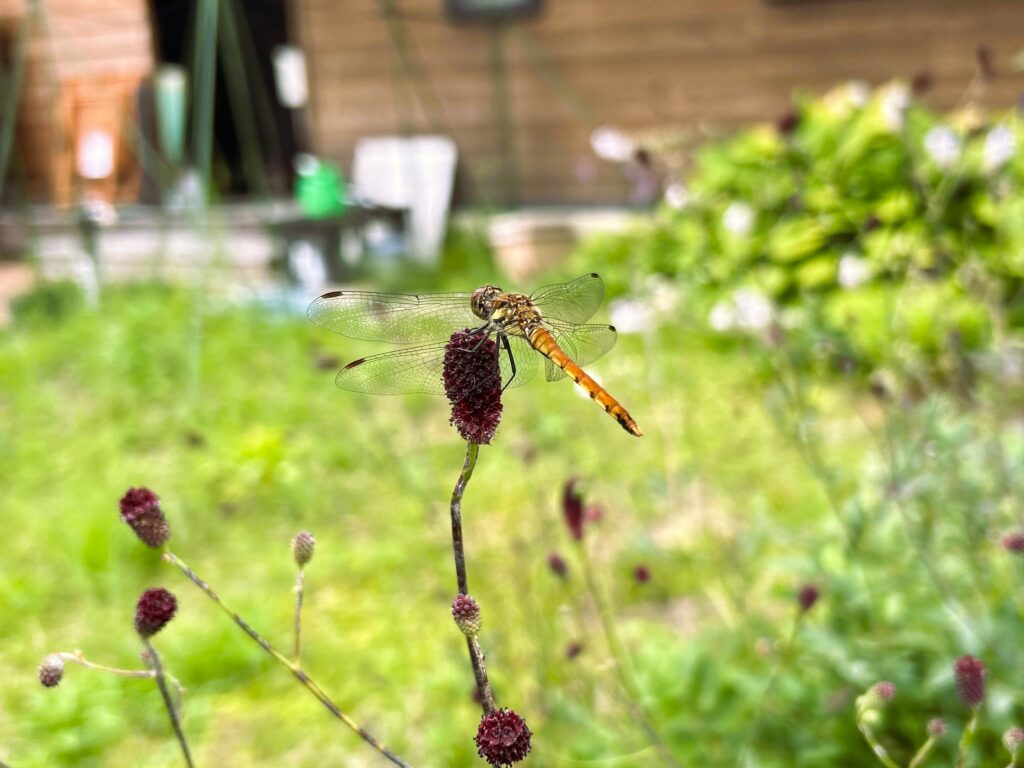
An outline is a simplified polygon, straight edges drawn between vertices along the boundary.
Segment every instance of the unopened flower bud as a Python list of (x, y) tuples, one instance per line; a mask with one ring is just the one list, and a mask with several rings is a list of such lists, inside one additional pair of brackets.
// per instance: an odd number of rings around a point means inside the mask
[(303, 568), (309, 563), (314, 553), (315, 545), (316, 541), (313, 535), (307, 531), (302, 531), (292, 539), (291, 546), (293, 557), (298, 567)]
[(568, 572), (568, 567), (566, 562), (560, 554), (554, 552), (548, 555), (548, 565), (551, 571), (556, 575), (562, 578), (567, 578)]
[(476, 601), (468, 595), (459, 594), (452, 602), (452, 615), (459, 629), (468, 637), (476, 636), (481, 629), (482, 623), (480, 608)]
[(64, 659), (58, 654), (50, 654), (44, 660), (40, 666), (38, 672), (40, 682), (44, 687), (51, 688), (56, 686), (61, 682), (64, 671)]
[(1017, 754), (1024, 742), (1024, 729), (1017, 727), (1012, 727), (1004, 732), (1002, 739), (1005, 747), (1012, 757), (1016, 758)]
[(802, 614), (811, 610), (820, 598), (820, 590), (815, 584), (806, 584), (799, 589), (797, 596), (797, 602)]
[(940, 718), (932, 718), (927, 725), (927, 732), (930, 737), (937, 738), (944, 736), (947, 730), (947, 726), (944, 720)]

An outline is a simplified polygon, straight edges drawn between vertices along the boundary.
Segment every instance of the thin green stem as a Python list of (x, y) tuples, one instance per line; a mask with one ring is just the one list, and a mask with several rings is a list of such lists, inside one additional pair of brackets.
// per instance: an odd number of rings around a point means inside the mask
[[(155, 672), (151, 669), (146, 670), (117, 668), (93, 662), (87, 659), (81, 649), (73, 652), (60, 652), (56, 654), (65, 661), (75, 663), (85, 668), (131, 678), (155, 678)], [(180, 701), (184, 691), (183, 685), (173, 676), (165, 671), (164, 675), (174, 685)]]
[(182, 729), (177, 710), (171, 697), (163, 670), (159, 654), (148, 638), (142, 638), (157, 686), (161, 694), (177, 739), (181, 748), (186, 765), (190, 768), (194, 766), (186, 738)]
[(887, 768), (900, 768), (900, 766), (892, 759), (884, 746), (880, 743), (868, 724), (862, 719), (858, 719), (858, 727), (873, 752), (880, 762)]
[[(462, 469), (453, 491), (450, 504), (452, 540), (454, 561), (459, 593), (463, 595), (468, 595), (468, 578), (466, 569), (462, 527), (461, 504), (466, 487), (473, 474), (479, 454), (479, 445), (471, 441), (467, 441), (467, 449)], [(489, 714), (495, 707), (494, 697), (487, 674), (485, 658), (476, 636), (466, 636), (467, 647), (481, 704), (484, 714)]]
[(747, 764), (751, 747), (756, 738), (768, 699), (774, 687), (785, 662), (789, 657), (805, 613), (801, 610), (796, 614), (789, 634), (761, 694), (756, 712), (749, 728), (742, 747), (739, 753), (739, 765)]
[(625, 649), (618, 634), (614, 619), (610, 608), (597, 584), (586, 546), (582, 539), (577, 541), (580, 558), (587, 588), (596, 607), (605, 639), (612, 657), (613, 665), (626, 697), (630, 713), (664, 764), (681, 768), (681, 764), (662, 739), (650, 720), (642, 704), (640, 693), (627, 669), (628, 659)]
[(394, 764), (406, 768), (410, 768), (407, 763), (388, 749), (350, 717), (343, 712), (319, 686), (306, 674), (298, 663), (290, 660), (273, 646), (242, 618), (225, 604), (206, 582), (202, 579), (183, 561), (168, 550), (163, 556), (164, 560), (174, 565), (196, 586), (224, 611), (234, 622), (241, 629), (267, 653), (290, 672), (333, 716), (352, 730), (370, 746)]
[(930, 735), (928, 738), (911, 760), (907, 768), (919, 768), (923, 763), (936, 741), (936, 737)]
[(981, 707), (979, 704), (972, 708), (970, 719), (964, 729), (958, 747), (958, 752), (956, 764), (956, 768), (964, 768), (967, 764), (967, 758), (969, 750), (974, 740), (978, 725)]
[(304, 571), (301, 567), (297, 573), (295, 586), (296, 600), (294, 616), (294, 649), (293, 658), (296, 665), (300, 664), (301, 648), (301, 615), (303, 603), (304, 591)]

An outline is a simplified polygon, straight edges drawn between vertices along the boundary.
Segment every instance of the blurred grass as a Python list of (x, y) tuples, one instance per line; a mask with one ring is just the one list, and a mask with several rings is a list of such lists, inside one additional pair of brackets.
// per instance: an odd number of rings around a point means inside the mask
[[(82, 648), (91, 660), (137, 667), (140, 648), (130, 626), (135, 600), (142, 589), (163, 584), (179, 595), (180, 616), (155, 639), (169, 669), (188, 688), (183, 720), (199, 765), (383, 765), (383, 760), (332, 719), (204, 598), (118, 522), (117, 500), (129, 485), (147, 485), (160, 493), (173, 530), (172, 547), (240, 613), (284, 650), (290, 645), (292, 566), (287, 542), (303, 527), (317, 535), (318, 551), (308, 570), (304, 652), (307, 669), (347, 712), (416, 766), (476, 766), (472, 736), (479, 718), (464, 644), (448, 613), (455, 589), (447, 504), (464, 452), (440, 398), (369, 398), (335, 389), (332, 376), (344, 361), (376, 348), (330, 335), (295, 317), (208, 299), (181, 290), (142, 285), (108, 290), (100, 312), (58, 301), (0, 336), (0, 510), (7, 532), (0, 540), (0, 710), (0, 758), (19, 768), (42, 766), (173, 766), (181, 762), (155, 688), (149, 681), (119, 679), (71, 666), (57, 690), (40, 689), (35, 668), (46, 652)], [(592, 367), (648, 433), (634, 440), (565, 382), (511, 391), (494, 446), (485, 448), (464, 503), (470, 589), (484, 607), (483, 643), (499, 702), (524, 714), (536, 735), (531, 765), (647, 766), (655, 760), (626, 713), (558, 506), (562, 483), (572, 475), (584, 478), (589, 498), (606, 512), (587, 534), (602, 584), (616, 607), (646, 705), (669, 744), (692, 765), (732, 765), (774, 662), (772, 643), (786, 634), (799, 582), (826, 579), (825, 627), (807, 626), (808, 655), (794, 649), (766, 722), (761, 765), (866, 765), (849, 707), (855, 686), (888, 670), (878, 630), (914, 649), (914, 633), (935, 632), (932, 613), (908, 614), (906, 599), (884, 591), (893, 574), (881, 568), (870, 580), (890, 607), (867, 614), (859, 591), (863, 578), (843, 556), (842, 537), (820, 487), (763, 407), (758, 363), (735, 348), (716, 346), (669, 325), (642, 335), (623, 335), (615, 352)], [(837, 393), (821, 388), (834, 460), (859, 467), (869, 442), (858, 414)], [(566, 584), (547, 571), (547, 555), (557, 549), (570, 559)], [(635, 564), (649, 564), (654, 579), (641, 587), (630, 578)], [(583, 640), (584, 654), (569, 662), (563, 651), (572, 640)], [(923, 671), (948, 666), (949, 657), (916, 660)], [(791, 718), (810, 705), (815, 714), (795, 729)], [(950, 645), (945, 628), (928, 642)]]
[[(201, 765), (375, 763), (377, 758), (327, 717), (308, 696), (118, 522), (116, 500), (129, 485), (146, 484), (160, 493), (173, 526), (173, 548), (206, 577), (230, 604), (287, 648), (292, 571), (287, 542), (302, 527), (315, 532), (320, 548), (308, 574), (307, 655), (309, 669), (349, 712), (417, 765), (473, 765), (472, 736), (479, 715), (469, 695), (472, 677), (446, 608), (454, 589), (446, 505), (463, 454), (442, 402), (431, 398), (369, 398), (335, 390), (333, 369), (368, 346), (329, 336), (299, 319), (198, 301), (186, 292), (140, 285), (109, 292), (101, 313), (74, 307), (63, 321), (8, 331), (0, 338), (3, 517), (11, 535), (3, 537), (0, 614), (17, 619), (0, 624), (0, 663), (5, 680), (0, 738), (15, 765), (175, 765), (177, 756), (153, 686), (71, 667), (60, 689), (44, 692), (35, 681), (35, 666), (46, 652), (78, 648), (102, 662), (133, 667), (140, 649), (129, 624), (136, 596), (146, 586), (167, 585), (181, 598), (181, 615), (157, 640), (171, 669), (189, 689), (184, 717)], [(508, 397), (496, 445), (485, 449), (465, 503), (471, 589), (485, 607), (485, 643), (499, 700), (524, 712), (537, 734), (537, 764), (554, 764), (569, 743), (583, 742), (589, 757), (639, 749), (626, 723), (611, 729), (574, 697), (581, 667), (605, 664), (599, 640), (586, 640), (593, 653), (574, 665), (562, 660), (562, 648), (578, 634), (565, 610), (566, 593), (544, 567), (549, 550), (567, 548), (556, 503), (563, 480), (580, 474), (608, 513), (597, 534), (606, 541), (607, 584), (639, 612), (636, 622), (656, 621), (678, 587), (696, 588), (692, 576), (677, 570), (648, 532), (651, 525), (688, 525), (688, 517), (711, 513), (677, 497), (694, 474), (729, 493), (761, 482), (780, 461), (746, 392), (722, 395), (743, 385), (732, 361), (666, 334), (651, 351), (629, 335), (596, 371), (648, 429), (649, 437), (634, 441), (569, 386), (533, 385)], [(816, 491), (790, 482), (766, 483), (766, 501), (797, 520), (815, 516)], [(632, 560), (654, 561), (656, 584), (643, 594), (627, 581)], [(666, 416), (686, 429), (666, 433), (655, 425)]]

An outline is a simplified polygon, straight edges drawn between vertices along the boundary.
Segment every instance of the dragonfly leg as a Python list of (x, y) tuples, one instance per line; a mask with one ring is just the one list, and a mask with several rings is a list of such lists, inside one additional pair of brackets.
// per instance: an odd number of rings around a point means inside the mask
[(472, 335), (483, 333), (484, 334), (472, 351), (475, 352), (490, 338), (490, 334), (486, 333), (490, 327), (486, 324), (479, 328), (473, 329), (469, 332)]
[[(511, 371), (511, 375), (506, 383), (502, 386), (502, 393), (510, 386), (516, 375), (516, 369), (515, 358), (512, 352), (510, 343), (506, 334), (503, 333), (499, 334), (501, 343), (504, 348), (509, 360)], [(500, 348), (497, 353), (500, 355)]]

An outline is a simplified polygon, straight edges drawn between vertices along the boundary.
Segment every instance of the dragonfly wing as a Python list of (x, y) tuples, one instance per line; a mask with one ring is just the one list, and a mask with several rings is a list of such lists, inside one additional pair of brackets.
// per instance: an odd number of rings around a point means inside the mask
[(353, 361), (340, 371), (336, 378), (337, 386), (346, 390), (370, 394), (401, 394), (416, 393), (445, 394), (442, 375), (444, 364), (445, 344), (441, 343), (403, 349), (374, 355)]
[(584, 323), (592, 317), (602, 302), (604, 295), (604, 284), (597, 273), (590, 273), (569, 282), (547, 286), (537, 290), (529, 296), (545, 319), (558, 320), (568, 323)]
[(517, 387), (527, 383), (536, 373), (538, 366), (538, 353), (532, 348), (527, 340), (521, 337), (507, 336), (515, 362), (515, 373), (513, 377), (511, 364), (507, 351), (502, 344), (499, 351), (503, 386), (510, 387)]
[[(580, 366), (585, 366), (595, 361), (612, 349), (617, 339), (617, 333), (613, 326), (602, 324), (573, 325), (565, 323), (549, 322), (549, 328), (556, 342), (566, 355)], [(546, 365), (546, 379), (551, 382), (565, 377), (564, 371), (549, 360)]]
[(466, 328), (478, 327), (482, 321), (473, 314), (470, 303), (471, 293), (399, 294), (344, 290), (326, 293), (312, 302), (307, 313), (313, 323), (342, 335), (358, 339), (396, 343), (413, 343), (429, 341), (447, 340), (454, 331)]

